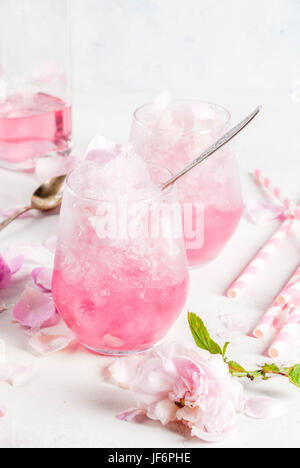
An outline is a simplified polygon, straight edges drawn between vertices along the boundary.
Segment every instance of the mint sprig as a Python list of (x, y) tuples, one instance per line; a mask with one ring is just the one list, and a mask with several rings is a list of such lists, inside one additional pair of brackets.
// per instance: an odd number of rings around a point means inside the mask
[(287, 368), (281, 368), (274, 364), (265, 364), (258, 369), (253, 371), (248, 371), (241, 365), (234, 361), (228, 361), (226, 355), (228, 347), (230, 343), (226, 342), (223, 348), (212, 339), (203, 321), (194, 313), (188, 313), (188, 319), (190, 328), (196, 344), (200, 348), (207, 351), (211, 354), (216, 355), (221, 355), (225, 363), (228, 365), (229, 371), (233, 377), (242, 378), (247, 378), (252, 381), (258, 378), (261, 378), (266, 381), (274, 375), (282, 376), (288, 378), (291, 383), (299, 388), (300, 388), (300, 364)]
[(208, 351), (209, 353), (214, 355), (219, 354), (223, 355), (223, 352), (221, 348), (217, 343), (212, 340), (207, 329), (206, 328), (203, 321), (195, 314), (189, 312), (188, 318), (192, 334), (197, 345), (200, 348)]

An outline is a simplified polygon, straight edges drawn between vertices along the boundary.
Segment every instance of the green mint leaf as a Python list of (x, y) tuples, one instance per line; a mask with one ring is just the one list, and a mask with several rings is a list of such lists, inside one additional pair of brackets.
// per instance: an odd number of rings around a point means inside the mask
[(247, 375), (247, 371), (240, 365), (234, 361), (230, 361), (229, 363), (228, 361), (229, 370), (232, 374), (236, 373), (240, 374), (240, 373), (244, 374), (246, 373)]
[(189, 323), (192, 334), (197, 346), (202, 349), (207, 351), (214, 355), (218, 354), (222, 355), (222, 351), (219, 345), (212, 340), (207, 329), (206, 328), (203, 322), (197, 315), (193, 313), (188, 313), (188, 319)]
[(290, 382), (292, 383), (299, 388), (300, 388), (300, 365), (295, 365), (294, 367), (289, 370), (289, 374), (288, 374)]
[(265, 373), (276, 373), (280, 372), (280, 369), (274, 364), (266, 364), (262, 367), (262, 371)]
[(227, 341), (224, 345), (222, 353), (223, 358), (226, 359), (226, 352), (228, 347), (230, 343), (228, 342)]

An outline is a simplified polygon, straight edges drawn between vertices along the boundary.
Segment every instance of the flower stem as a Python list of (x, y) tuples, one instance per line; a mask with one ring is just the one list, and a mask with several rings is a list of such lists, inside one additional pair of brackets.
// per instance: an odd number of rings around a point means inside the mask
[(275, 369), (275, 365), (273, 369), (271, 368), (262, 367), (261, 369), (254, 371), (239, 371), (232, 369), (229, 364), (229, 368), (231, 373), (233, 377), (242, 378), (247, 378), (251, 380), (252, 381), (258, 378), (269, 379), (273, 375), (279, 375), (284, 377), (289, 378), (289, 373), (290, 369), (285, 368), (281, 369)]

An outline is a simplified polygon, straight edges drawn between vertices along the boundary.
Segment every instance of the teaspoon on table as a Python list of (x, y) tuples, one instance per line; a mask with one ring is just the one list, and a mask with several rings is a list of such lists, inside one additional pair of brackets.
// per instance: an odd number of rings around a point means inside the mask
[(33, 194), (31, 200), (31, 204), (19, 210), (0, 224), (0, 232), (13, 221), (20, 216), (27, 212), (31, 210), (48, 211), (52, 210), (56, 208), (61, 205), (64, 183), (67, 175), (62, 175), (49, 180), (40, 186)]
[[(31, 205), (21, 209), (0, 224), (0, 232), (14, 220), (23, 214), (33, 209), (44, 211), (49, 211), (61, 205), (63, 188), (66, 177), (66, 175), (64, 175), (49, 180), (49, 181), (41, 185), (34, 193), (31, 200)], [(262, 108), (259, 105), (255, 110), (239, 123), (225, 134), (216, 142), (206, 150), (197, 158), (176, 175), (174, 176), (165, 183), (160, 186), (161, 190), (164, 190), (199, 164), (204, 161), (229, 142), (238, 134), (258, 115)]]

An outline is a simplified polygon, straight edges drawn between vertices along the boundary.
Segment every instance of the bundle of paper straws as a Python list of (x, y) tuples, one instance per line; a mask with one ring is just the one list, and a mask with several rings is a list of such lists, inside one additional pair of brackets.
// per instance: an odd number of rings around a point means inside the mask
[[(267, 311), (253, 331), (253, 335), (257, 338), (261, 338), (267, 335), (273, 327), (277, 328), (277, 334), (272, 344), (268, 350), (268, 355), (274, 358), (278, 357), (284, 353), (289, 347), (297, 335), (300, 322), (300, 264), (297, 269), (281, 291), (273, 304)], [(276, 232), (259, 251), (227, 291), (227, 297), (234, 299), (238, 299), (246, 288), (255, 278), (258, 272), (277, 249), (281, 243), (287, 236), (292, 228), (295, 221), (300, 220), (300, 205), (298, 206), (291, 200), (283, 195), (280, 189), (272, 184), (270, 179), (263, 177), (260, 170), (256, 170), (254, 176), (257, 183), (262, 187), (286, 209), (287, 215), (284, 221)]]

